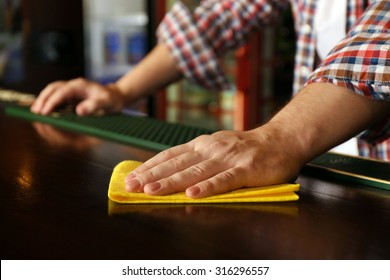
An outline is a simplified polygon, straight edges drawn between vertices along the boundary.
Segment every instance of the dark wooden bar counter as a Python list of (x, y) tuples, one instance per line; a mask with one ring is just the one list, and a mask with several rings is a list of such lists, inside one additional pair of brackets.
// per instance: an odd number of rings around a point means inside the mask
[(110, 202), (107, 196), (108, 186), (113, 167), (121, 161), (127, 159), (144, 161), (152, 156), (153, 152), (119, 144), (85, 135), (65, 132), (41, 123), (33, 123), (8, 116), (0, 109), (0, 155), (1, 259), (208, 259), (390, 259), (390, 192), (376, 188), (330, 179), (302, 175), (297, 179), (301, 186), (298, 202), (251, 204), (189, 205), (121, 205)]

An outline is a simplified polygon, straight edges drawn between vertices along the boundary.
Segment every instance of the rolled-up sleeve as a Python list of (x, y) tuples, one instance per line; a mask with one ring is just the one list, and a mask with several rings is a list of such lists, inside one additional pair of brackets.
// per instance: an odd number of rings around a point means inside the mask
[(288, 3), (288, 1), (244, 0), (236, 1), (230, 0), (214, 1), (201, 1), (201, 3), (192, 13), (186, 5), (179, 1), (172, 8), (165, 16), (157, 31), (158, 40), (167, 46), (171, 53), (177, 61), (178, 67), (186, 78), (209, 89), (224, 89), (230, 86), (227, 78), (222, 69), (219, 58), (229, 50), (237, 48), (244, 43), (250, 32), (263, 24), (269, 23)]
[[(309, 77), (307, 84), (318, 82), (327, 82), (347, 88), (356, 93), (365, 96), (374, 100), (380, 100), (390, 102), (390, 1), (383, 1), (376, 1), (368, 7), (366, 11), (347, 35), (330, 53), (313, 73)], [(381, 122), (371, 129), (364, 132), (360, 137), (371, 143), (381, 142), (390, 136), (390, 118)]]

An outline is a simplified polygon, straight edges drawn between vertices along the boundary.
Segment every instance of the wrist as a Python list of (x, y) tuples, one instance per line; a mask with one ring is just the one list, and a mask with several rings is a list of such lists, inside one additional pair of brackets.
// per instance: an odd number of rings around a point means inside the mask
[(113, 111), (117, 111), (118, 112), (123, 110), (126, 105), (125, 99), (125, 95), (118, 85), (115, 83), (110, 83), (106, 85), (106, 89), (108, 90), (110, 94), (112, 107)]
[(312, 133), (313, 128), (309, 129), (311, 130), (306, 129), (302, 126), (294, 124), (294, 120), (290, 120), (290, 122), (286, 122), (281, 119), (274, 118), (265, 125), (264, 124), (264, 129), (278, 149), (283, 153), (286, 160), (291, 161), (291, 165), (293, 165), (300, 169), (302, 167), (312, 158), (311, 142), (313, 141), (312, 136), (317, 133)]
[(307, 150), (303, 149), (304, 145), (297, 135), (287, 126), (283, 124), (279, 124), (278, 121), (270, 121), (262, 126), (247, 132), (253, 134), (254, 139), (257, 139), (258, 143), (263, 146), (268, 147), (267, 155), (263, 158), (267, 160), (268, 165), (278, 169), (283, 170), (283, 174), (288, 175), (283, 179), (288, 180), (295, 179), (299, 172), (306, 162), (307, 156), (306, 154)]

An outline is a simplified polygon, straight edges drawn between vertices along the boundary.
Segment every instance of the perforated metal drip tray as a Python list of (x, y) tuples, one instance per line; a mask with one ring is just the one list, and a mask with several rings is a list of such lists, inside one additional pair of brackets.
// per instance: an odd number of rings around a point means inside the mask
[(4, 109), (6, 114), (32, 121), (37, 121), (47, 123), (57, 127), (76, 132), (80, 132), (118, 142), (152, 150), (159, 151), (187, 142), (203, 134), (211, 134), (213, 131), (206, 129), (180, 124), (174, 124), (146, 117), (133, 116), (122, 114), (113, 114), (101, 116), (86, 116), (81, 117), (72, 112), (67, 112), (55, 113), (49, 116), (45, 116), (34, 114), (26, 107), (15, 105), (7, 105)]

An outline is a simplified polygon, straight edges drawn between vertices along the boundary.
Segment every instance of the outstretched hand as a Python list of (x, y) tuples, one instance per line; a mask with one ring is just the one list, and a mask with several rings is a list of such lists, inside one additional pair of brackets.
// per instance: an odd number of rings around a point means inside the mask
[[(260, 186), (285, 183), (295, 179), (303, 165), (316, 156), (345, 141), (365, 129), (371, 127), (378, 122), (389, 117), (390, 103), (386, 102), (374, 101), (359, 95), (353, 94), (347, 89), (327, 83), (310, 84), (294, 98), (266, 124), (253, 130), (241, 132), (229, 131), (223, 131), (208, 135), (201, 136), (185, 144), (177, 146), (162, 152), (135, 169), (126, 179), (126, 190), (130, 192), (144, 192), (151, 195), (165, 195), (177, 192), (185, 192), (188, 197), (195, 198), (200, 198), (222, 193), (242, 187)], [(350, 110), (345, 110), (346, 104)]]
[(297, 175), (301, 166), (298, 162), (291, 161), (290, 151), (275, 145), (274, 135), (269, 135), (263, 127), (255, 130), (243, 132), (223, 131), (208, 135), (201, 136), (185, 144), (177, 146), (162, 152), (135, 169), (126, 179), (126, 190), (130, 192), (144, 192), (151, 195), (165, 195), (184, 191), (189, 198), (200, 198), (222, 193), (245, 186), (250, 187), (283, 183), (294, 179)]
[(31, 111), (38, 114), (46, 115), (52, 112), (58, 106), (67, 103), (77, 103), (75, 109), (77, 114), (81, 116), (93, 114), (101, 111), (108, 112), (119, 112), (124, 106), (123, 97), (114, 84), (105, 86), (82, 78), (78, 78), (68, 81), (57, 81), (50, 84), (44, 88), (31, 107)]

